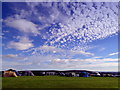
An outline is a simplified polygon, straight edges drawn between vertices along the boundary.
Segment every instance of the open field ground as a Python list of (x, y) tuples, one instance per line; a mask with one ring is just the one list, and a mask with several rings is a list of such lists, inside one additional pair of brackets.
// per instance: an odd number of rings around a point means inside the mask
[(5, 88), (118, 88), (118, 78), (116, 77), (86, 77), (88, 78), (82, 77), (69, 77), (53, 76), (22, 76), (20, 77), (3, 77), (2, 80), (2, 87)]

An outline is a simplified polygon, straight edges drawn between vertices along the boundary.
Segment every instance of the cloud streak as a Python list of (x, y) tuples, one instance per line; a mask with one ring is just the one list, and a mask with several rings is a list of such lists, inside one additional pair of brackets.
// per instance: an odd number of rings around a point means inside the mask
[[(62, 70), (65, 69), (83, 69), (92, 70), (90, 69), (95, 70), (103, 71), (106, 70), (104, 71), (110, 70), (107, 68), (111, 67), (115, 68), (116, 67), (116, 69), (113, 70), (114, 69), (109, 69), (114, 71), (115, 71), (119, 68), (117, 68), (118, 67), (118, 63), (119, 63), (117, 58), (113, 59), (112, 58), (96, 59), (89, 58), (87, 59), (62, 59), (48, 55), (46, 57), (41, 55), (37, 56), (39, 57), (33, 56), (26, 57), (28, 58), (28, 60), (24, 62), (25, 61), (17, 62), (16, 61), (14, 62), (8, 63), (9, 61), (2, 60), (4, 61), (3, 64), (4, 65), (11, 67), (16, 67), (17, 70), (18, 69), (20, 68), (23, 69), (38, 69), (37, 67), (39, 67), (39, 69), (59, 69), (59, 70), (62, 69)], [(18, 66), (18, 68), (17, 68), (16, 66)], [(23, 63), (25, 64), (22, 64)]]
[(30, 54), (35, 55), (39, 54), (37, 55), (42, 54), (48, 54), (57, 55), (61, 57), (69, 57), (70, 58), (75, 55), (79, 55), (90, 56), (94, 56), (94, 54), (89, 52), (82, 51), (76, 50), (67, 50), (59, 48), (57, 48), (53, 46), (50, 46), (44, 45), (42, 46), (37, 48), (33, 48), (30, 50), (25, 51), (26, 53), (29, 52), (33, 52)]
[(9, 54), (7, 55), (2, 55), (3, 58), (15, 58), (19, 55)]
[(115, 52), (117, 53), (111, 53), (107, 56), (112, 56), (120, 54), (120, 52)]

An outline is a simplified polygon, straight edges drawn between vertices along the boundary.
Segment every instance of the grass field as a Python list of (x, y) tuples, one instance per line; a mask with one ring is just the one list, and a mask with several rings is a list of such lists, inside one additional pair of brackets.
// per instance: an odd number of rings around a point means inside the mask
[(86, 77), (88, 78), (82, 77), (69, 77), (53, 76), (22, 76), (20, 77), (3, 77), (2, 80), (2, 87), (5, 88), (118, 88), (118, 78), (116, 77)]

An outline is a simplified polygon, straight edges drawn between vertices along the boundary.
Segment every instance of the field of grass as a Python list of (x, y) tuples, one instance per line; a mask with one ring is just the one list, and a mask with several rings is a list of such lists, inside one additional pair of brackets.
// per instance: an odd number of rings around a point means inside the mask
[(5, 88), (118, 88), (118, 78), (116, 77), (86, 77), (88, 78), (82, 77), (70, 77), (54, 76), (22, 76), (20, 77), (3, 77), (2, 80), (2, 87)]

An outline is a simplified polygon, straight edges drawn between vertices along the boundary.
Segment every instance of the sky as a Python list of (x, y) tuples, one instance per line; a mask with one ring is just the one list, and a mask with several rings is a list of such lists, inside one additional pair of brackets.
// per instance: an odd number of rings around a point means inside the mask
[(118, 71), (118, 64), (119, 60), (118, 55), (120, 53), (118, 50), (118, 32), (119, 34), (118, 27), (118, 2), (2, 2), (2, 18), (0, 22), (2, 22), (2, 33), (0, 34), (0, 38), (2, 38), (2, 52), (0, 56), (2, 57), (2, 70), (6, 70), (12, 68), (18, 70), (81, 70), (104, 71)]

